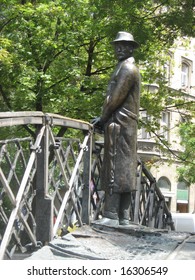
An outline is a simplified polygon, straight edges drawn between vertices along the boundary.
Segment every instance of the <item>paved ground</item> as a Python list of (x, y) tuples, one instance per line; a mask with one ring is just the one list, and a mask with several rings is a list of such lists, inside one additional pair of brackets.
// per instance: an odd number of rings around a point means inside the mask
[(192, 235), (187, 238), (180, 244), (178, 244), (177, 248), (173, 251), (171, 253), (168, 258), (168, 259), (177, 260), (195, 260), (195, 235)]
[(92, 225), (91, 227), (87, 226), (78, 229), (71, 234), (68, 234), (60, 238), (55, 239), (46, 246), (31, 255), (28, 259), (94, 259), (121, 260), (166, 260), (170, 259), (179, 260), (195, 260), (195, 235), (187, 233), (170, 232), (163, 230), (155, 230), (133, 224), (125, 227), (120, 226), (116, 228), (105, 226), (100, 226)]

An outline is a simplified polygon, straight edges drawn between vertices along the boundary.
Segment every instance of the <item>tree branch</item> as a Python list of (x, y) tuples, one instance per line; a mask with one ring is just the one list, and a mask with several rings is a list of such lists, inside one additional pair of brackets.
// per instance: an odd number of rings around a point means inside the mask
[(47, 90), (49, 90), (55, 87), (55, 86), (68, 79), (70, 76), (67, 76), (63, 78), (52, 85), (47, 88)]
[(0, 92), (5, 103), (9, 110), (12, 110), (12, 107), (9, 99), (6, 95), (6, 94), (3, 89), (2, 85), (0, 85)]
[[(158, 134), (152, 129), (151, 130), (151, 131), (157, 138), (163, 146), (165, 146), (168, 151), (169, 152), (176, 158), (181, 162), (191, 164), (195, 164), (191, 161), (187, 160), (187, 156), (185, 160), (183, 157), (181, 157), (177, 154), (170, 148), (168, 144), (166, 144)], [(144, 124), (146, 123), (141, 120), (138, 121), (141, 122), (143, 124)]]
[(0, 33), (4, 28), (6, 25), (7, 25), (13, 20), (17, 18), (17, 16), (16, 16), (12, 18), (11, 18), (1, 25), (0, 29)]

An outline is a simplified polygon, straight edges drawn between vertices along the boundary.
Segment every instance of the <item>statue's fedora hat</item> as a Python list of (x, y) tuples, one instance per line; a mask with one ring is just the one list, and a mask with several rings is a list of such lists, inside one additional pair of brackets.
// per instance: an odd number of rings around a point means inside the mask
[(111, 42), (112, 44), (117, 42), (124, 41), (131, 43), (134, 47), (134, 48), (138, 48), (139, 46), (139, 45), (134, 39), (133, 35), (130, 33), (122, 31), (119, 31), (117, 34), (117, 35), (115, 40)]

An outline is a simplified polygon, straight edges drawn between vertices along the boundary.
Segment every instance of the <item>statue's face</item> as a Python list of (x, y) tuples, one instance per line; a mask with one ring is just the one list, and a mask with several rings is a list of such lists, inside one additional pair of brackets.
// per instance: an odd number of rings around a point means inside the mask
[(132, 56), (133, 50), (134, 49), (132, 45), (128, 42), (122, 41), (118, 42), (115, 42), (114, 45), (115, 53), (118, 60), (119, 61), (123, 61), (121, 60), (127, 59), (127, 58)]

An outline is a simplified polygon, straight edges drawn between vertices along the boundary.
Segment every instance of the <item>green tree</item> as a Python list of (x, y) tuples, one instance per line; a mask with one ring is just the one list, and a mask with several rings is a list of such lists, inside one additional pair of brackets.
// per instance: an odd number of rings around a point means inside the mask
[(178, 169), (178, 174), (180, 178), (180, 181), (185, 181), (189, 183), (190, 184), (195, 183), (195, 171), (194, 173), (195, 167), (195, 124), (193, 120), (192, 115), (188, 118), (185, 118), (183, 122), (180, 125), (181, 145), (182, 145), (184, 149), (180, 155), (180, 159), (183, 164)]
[[(0, 5), (0, 40), (1, 44), (0, 55), (0, 85), (1, 111), (33, 110), (58, 113), (69, 117), (80, 118), (88, 121), (93, 117), (100, 114), (107, 85), (110, 74), (116, 62), (113, 53), (111, 42), (119, 30), (129, 30), (140, 44), (140, 50), (134, 54), (140, 65), (143, 84), (149, 84), (157, 81), (159, 85), (158, 93), (152, 94), (143, 85), (141, 99), (141, 106), (146, 109), (149, 115), (153, 116), (152, 121), (144, 124), (148, 131), (157, 131), (159, 127), (158, 119), (164, 107), (183, 102), (175, 97), (175, 93), (167, 89), (163, 71), (163, 66), (167, 59), (166, 53), (178, 35), (193, 35), (193, 18), (191, 12), (193, 1), (155, 1), (113, 0), (111, 6), (110, 1), (100, 0), (73, 0), (65, 1), (59, 0), (53, 1), (3, 0)], [(161, 137), (159, 142), (169, 145)], [(160, 62), (158, 68), (156, 63), (157, 59)]]
[[(142, 61), (144, 72), (142, 70), (143, 82), (149, 82), (150, 77), (162, 79), (162, 73), (155, 69), (155, 62), (160, 53), (168, 48), (179, 34), (193, 35), (193, 26), (191, 9), (193, 1), (169, 1), (135, 1), (131, 0), (125, 1), (109, 1), (98, 0), (40, 1), (9, 1), (3, 0), (0, 5), (1, 10), (0, 17), (1, 24), (0, 31), (1, 48), (0, 53), (0, 92), (2, 101), (1, 110), (37, 110), (54, 112), (69, 116), (88, 120), (94, 115), (99, 114), (108, 78), (115, 62), (110, 42), (119, 30), (128, 30), (134, 34), (135, 38), (139, 41), (141, 46), (140, 50), (136, 55), (137, 60)], [(159, 95), (151, 97), (147, 93), (143, 94), (142, 105), (154, 103), (150, 99), (158, 100), (159, 108), (151, 108), (151, 112), (158, 114), (165, 96), (159, 90)]]
[[(116, 35), (119, 30), (125, 30), (131, 32), (140, 44), (140, 48), (135, 54), (137, 62), (140, 66), (143, 84), (149, 84), (155, 82), (159, 84), (159, 91), (152, 94), (143, 86), (141, 97), (141, 107), (147, 110), (148, 114), (153, 116), (152, 121), (144, 124), (147, 130), (155, 133), (159, 127), (158, 120), (163, 109), (170, 106), (180, 106), (183, 102), (181, 95), (177, 97), (175, 93), (167, 88), (163, 67), (168, 58), (167, 52), (177, 36), (188, 36), (195, 37), (194, 18), (194, 0), (185, 0), (181, 1), (175, 0), (114, 0), (110, 1), (100, 0), (57, 0), (53, 1), (47, 0), (2, 0), (0, 6), (0, 111), (9, 111), (34, 110), (58, 113), (70, 117), (79, 118), (87, 121), (100, 114), (109, 77), (116, 63), (110, 43)], [(193, 130), (193, 125), (187, 123), (181, 127), (181, 133), (188, 135), (188, 129)], [(166, 151), (169, 147), (167, 142), (160, 137), (159, 142), (164, 144)], [(188, 139), (189, 146), (193, 148), (193, 140)], [(186, 146), (185, 158), (189, 153), (189, 147)], [(192, 112), (191, 106), (187, 111)], [(193, 164), (188, 167), (193, 168)], [(190, 162), (187, 158), (186, 162)]]

